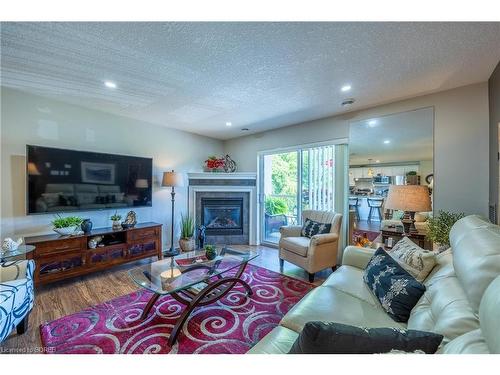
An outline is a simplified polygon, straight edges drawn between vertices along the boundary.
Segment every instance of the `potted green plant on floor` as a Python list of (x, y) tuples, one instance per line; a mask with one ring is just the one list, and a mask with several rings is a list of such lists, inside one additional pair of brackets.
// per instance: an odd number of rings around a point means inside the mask
[(117, 211), (115, 211), (115, 212), (110, 218), (110, 219), (112, 222), (112, 229), (115, 230), (120, 230), (122, 229), (121, 222), (122, 216), (117, 213)]
[(77, 216), (73, 216), (63, 217), (58, 214), (54, 220), (52, 220), (53, 230), (57, 233), (61, 235), (69, 235), (77, 233), (83, 220), (83, 219)]
[(429, 229), (427, 237), (433, 242), (434, 249), (440, 252), (444, 251), (450, 247), (450, 243), (449, 236), (452, 226), (460, 219), (464, 217), (464, 213), (454, 213), (440, 210), (437, 215), (428, 219)]
[(181, 237), (179, 240), (179, 246), (183, 252), (193, 251), (195, 249), (194, 228), (194, 221), (189, 215), (185, 217), (181, 215)]

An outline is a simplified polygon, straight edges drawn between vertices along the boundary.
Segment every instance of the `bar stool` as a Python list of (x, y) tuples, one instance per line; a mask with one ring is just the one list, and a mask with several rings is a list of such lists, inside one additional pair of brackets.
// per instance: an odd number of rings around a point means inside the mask
[(378, 217), (378, 221), (382, 221), (382, 215), (381, 208), (383, 205), (384, 199), (381, 199), (367, 198), (367, 202), (370, 209), (369, 212), (368, 217), (368, 221), (371, 221), (372, 215), (376, 212)]
[(356, 213), (356, 217), (357, 221), (360, 221), (359, 206), (359, 198), (350, 197), (349, 200), (349, 210), (354, 209)]

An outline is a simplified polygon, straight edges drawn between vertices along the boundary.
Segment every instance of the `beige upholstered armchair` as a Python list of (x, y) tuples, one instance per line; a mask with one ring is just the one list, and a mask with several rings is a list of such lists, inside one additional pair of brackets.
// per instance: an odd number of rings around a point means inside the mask
[(339, 235), (342, 219), (342, 215), (331, 211), (323, 211), (305, 210), (302, 214), (302, 223), (307, 219), (322, 223), (332, 224), (330, 233), (313, 235), (311, 238), (301, 236), (301, 226), (284, 226), (280, 228), (281, 237), (279, 243), (279, 250), (280, 266), (282, 269), (285, 260), (298, 266), (306, 270), (309, 274), (309, 281), (313, 282), (315, 273), (326, 268), (330, 268), (334, 269), (337, 263), (337, 256)]

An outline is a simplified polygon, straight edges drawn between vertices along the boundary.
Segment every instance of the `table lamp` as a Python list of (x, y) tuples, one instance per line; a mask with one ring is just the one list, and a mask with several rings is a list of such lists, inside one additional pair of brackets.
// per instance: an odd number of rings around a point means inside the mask
[(172, 203), (171, 212), (171, 246), (169, 250), (163, 254), (166, 256), (174, 256), (179, 254), (179, 251), (176, 250), (174, 246), (174, 216), (175, 194), (175, 187), (183, 186), (183, 179), (182, 174), (173, 171), (163, 173), (162, 186), (165, 187), (171, 187), (171, 199)]
[(414, 224), (414, 218), (415, 212), (424, 212), (432, 210), (429, 189), (426, 185), (390, 185), (385, 207), (386, 209), (399, 210), (405, 211), (405, 213), (402, 220), (405, 234), (416, 231)]

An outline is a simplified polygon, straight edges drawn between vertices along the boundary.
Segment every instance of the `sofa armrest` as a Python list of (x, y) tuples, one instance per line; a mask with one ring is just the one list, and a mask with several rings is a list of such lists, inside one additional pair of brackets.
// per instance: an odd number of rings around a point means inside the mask
[(338, 241), (339, 236), (335, 233), (326, 233), (324, 234), (318, 234), (311, 237), (311, 244), (314, 245), (319, 245), (327, 243), (334, 242)]
[(21, 261), (7, 262), (0, 264), (0, 282), (5, 282), (14, 280), (23, 279), (33, 280), (33, 276), (35, 267), (35, 262), (32, 260), (19, 260)]
[(280, 229), (280, 233), (282, 238), (289, 237), (298, 237), (301, 235), (301, 231), (302, 227), (300, 226), (282, 226)]
[(375, 252), (375, 249), (365, 248), (353, 246), (347, 246), (344, 251), (342, 261), (342, 265), (348, 265), (362, 269), (365, 269), (371, 258)]

